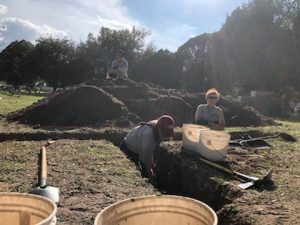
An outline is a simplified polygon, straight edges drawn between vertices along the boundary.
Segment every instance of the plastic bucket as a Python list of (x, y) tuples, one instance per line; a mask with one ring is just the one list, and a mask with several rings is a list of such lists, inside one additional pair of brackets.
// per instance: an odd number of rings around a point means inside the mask
[(124, 200), (109, 206), (99, 213), (96, 218), (94, 225), (162, 225), (181, 225), (185, 224), (194, 225), (217, 225), (218, 221), (216, 214), (209, 206), (199, 201), (189, 198), (179, 196), (164, 195), (160, 196), (146, 196)]
[(55, 217), (57, 209), (56, 205), (50, 200), (44, 197), (34, 195), (30, 194), (14, 193), (9, 193), (3, 192), (5, 193), (0, 193), (0, 224), (7, 225), (54, 225), (56, 222), (56, 217)]
[(199, 142), (197, 147), (198, 149), (198, 153), (204, 157), (212, 161), (225, 161), (226, 159), (228, 147), (230, 139), (230, 135), (226, 132), (222, 131), (210, 130), (205, 130), (200, 133), (200, 135)]
[(194, 124), (183, 124), (182, 129), (183, 129), (182, 136), (182, 146), (186, 149), (192, 151), (197, 151), (197, 145), (199, 141), (199, 138), (201, 131), (206, 130), (210, 130), (207, 127)]

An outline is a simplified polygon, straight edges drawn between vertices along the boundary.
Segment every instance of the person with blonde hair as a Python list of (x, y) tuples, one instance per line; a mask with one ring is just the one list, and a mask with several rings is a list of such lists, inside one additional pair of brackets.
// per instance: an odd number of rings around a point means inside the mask
[(216, 104), (220, 97), (220, 93), (214, 88), (207, 90), (205, 97), (207, 104), (200, 104), (197, 108), (195, 115), (195, 123), (201, 125), (207, 126), (215, 130), (224, 130), (225, 126), (225, 121), (223, 112), (221, 108), (216, 106)]

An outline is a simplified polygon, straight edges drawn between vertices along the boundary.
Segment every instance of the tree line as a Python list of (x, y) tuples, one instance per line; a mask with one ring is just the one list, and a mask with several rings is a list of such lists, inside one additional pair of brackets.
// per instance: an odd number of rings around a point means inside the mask
[(135, 80), (154, 83), (169, 88), (185, 89), (195, 91), (203, 91), (212, 86), (216, 87), (224, 93), (233, 94), (233, 92), (245, 93), (251, 90), (284, 91), (287, 87), (300, 91), (300, 0), (252, 0), (233, 11), (231, 15), (227, 16), (226, 21), (219, 31), (211, 34), (205, 33), (190, 39), (173, 53), (165, 49), (156, 50), (155, 44), (151, 43), (146, 46), (145, 41), (149, 34), (146, 30), (134, 28), (130, 30), (112, 30), (108, 28), (102, 28), (97, 35), (89, 34), (86, 41), (76, 45), (69, 39), (41, 38), (37, 40), (35, 45), (25, 40), (13, 42), (0, 53), (0, 80), (16, 86), (24, 85), (30, 87), (38, 80), (46, 81), (52, 87), (63, 87), (80, 83), (92, 77), (105, 78), (106, 72), (119, 49), (123, 49), (130, 66), (129, 77)]
[(77, 84), (86, 80), (92, 77), (105, 77), (105, 72), (110, 66), (111, 62), (114, 58), (117, 51), (122, 48), (126, 53), (126, 56), (130, 62), (134, 63), (143, 50), (145, 37), (149, 34), (146, 30), (133, 28), (131, 31), (127, 30), (123, 30), (117, 31), (106, 28), (102, 28), (98, 35), (89, 34), (86, 41), (75, 45), (73, 41), (68, 39), (58, 39), (50, 37), (46, 38), (39, 38), (34, 45), (26, 40), (16, 41), (9, 44), (0, 54), (0, 68), (1, 80), (16, 87), (23, 85), (31, 88), (38, 81), (45, 81), (50, 86), (54, 88)]

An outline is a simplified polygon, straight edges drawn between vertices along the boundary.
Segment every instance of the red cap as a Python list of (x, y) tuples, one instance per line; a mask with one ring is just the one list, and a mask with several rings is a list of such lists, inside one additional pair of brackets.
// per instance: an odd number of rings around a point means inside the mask
[(174, 123), (175, 125), (174, 119), (170, 116), (166, 115), (162, 115), (164, 116), (159, 117), (157, 123), (157, 128), (159, 129), (161, 136), (166, 138), (175, 136), (174, 135)]

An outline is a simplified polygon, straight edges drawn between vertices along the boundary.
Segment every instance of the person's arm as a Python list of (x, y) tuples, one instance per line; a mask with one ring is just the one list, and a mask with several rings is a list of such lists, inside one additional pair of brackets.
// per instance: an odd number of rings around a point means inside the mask
[(195, 115), (195, 123), (197, 123), (202, 117), (202, 107), (203, 106), (199, 105), (196, 110)]
[(142, 145), (140, 151), (140, 160), (145, 166), (146, 177), (148, 177), (151, 183), (155, 181), (156, 178), (155, 173), (155, 166), (153, 154), (157, 144), (153, 139), (153, 134), (150, 130), (151, 128), (151, 130), (153, 129), (146, 125), (145, 126), (149, 129), (143, 133), (142, 140)]
[(225, 128), (225, 120), (224, 115), (222, 109), (218, 112), (218, 123), (211, 123), (211, 129), (216, 130), (224, 130)]

